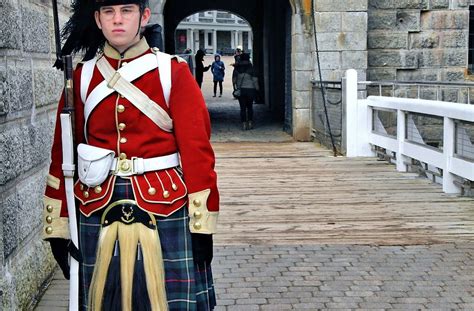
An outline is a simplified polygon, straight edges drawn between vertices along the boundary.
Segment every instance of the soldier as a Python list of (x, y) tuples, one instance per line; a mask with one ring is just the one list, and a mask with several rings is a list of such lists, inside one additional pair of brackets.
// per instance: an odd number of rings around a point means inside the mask
[[(211, 269), (212, 251), (212, 236), (216, 231), (219, 203), (213, 152), (210, 143), (210, 121), (203, 97), (186, 63), (179, 58), (159, 52), (157, 48), (149, 46), (142, 34), (143, 27), (148, 23), (151, 13), (146, 0), (77, 0), (73, 2), (73, 13), (62, 34), (67, 38), (62, 54), (84, 51), (86, 56), (74, 71), (75, 139), (77, 145), (77, 174), (79, 178), (74, 185), (74, 194), (79, 207), (80, 299), (81, 309), (103, 310), (212, 310), (216, 303)], [(68, 249), (69, 239), (68, 218), (62, 163), (61, 127), (57, 121), (51, 155), (52, 159), (44, 199), (44, 239), (50, 242), (53, 254), (64, 274), (68, 278)], [(64, 105), (64, 93), (59, 104), (58, 113)]]

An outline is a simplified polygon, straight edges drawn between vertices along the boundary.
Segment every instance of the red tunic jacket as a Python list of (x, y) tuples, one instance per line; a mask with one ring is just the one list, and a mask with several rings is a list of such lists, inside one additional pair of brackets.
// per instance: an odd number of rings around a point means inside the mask
[[(171, 62), (171, 91), (168, 108), (165, 102), (158, 69), (151, 70), (132, 82), (137, 87), (169, 114), (173, 121), (173, 132), (167, 132), (161, 129), (128, 100), (115, 92), (103, 99), (90, 114), (87, 124), (87, 144), (115, 151), (116, 157), (131, 159), (132, 157), (151, 158), (179, 152), (183, 175), (183, 179), (174, 168), (137, 175), (131, 177), (135, 198), (139, 207), (156, 215), (167, 216), (189, 202), (190, 228), (192, 232), (211, 234), (215, 232), (219, 206), (219, 196), (217, 188), (217, 178), (214, 170), (215, 158), (210, 142), (210, 124), (209, 115), (201, 92), (189, 70), (188, 65), (175, 56)], [(58, 109), (58, 113), (51, 156), (52, 160), (48, 177), (44, 201), (44, 239), (53, 237), (68, 238), (68, 217), (62, 168), (62, 148), (60, 123), (58, 118), (64, 104), (62, 97)], [(77, 181), (74, 190), (76, 198), (80, 201), (79, 210), (87, 216), (109, 204), (116, 176), (110, 176), (100, 186), (91, 189)], [(116, 70), (143, 55), (155, 52), (147, 45), (145, 38), (121, 55), (114, 49), (106, 44), (103, 55)], [(75, 144), (86, 143), (84, 131), (84, 104), (81, 99), (80, 92), (82, 64), (79, 64), (74, 73), (75, 129)], [(88, 95), (104, 79), (96, 66), (87, 93)], [(148, 191), (153, 188), (157, 191)]]

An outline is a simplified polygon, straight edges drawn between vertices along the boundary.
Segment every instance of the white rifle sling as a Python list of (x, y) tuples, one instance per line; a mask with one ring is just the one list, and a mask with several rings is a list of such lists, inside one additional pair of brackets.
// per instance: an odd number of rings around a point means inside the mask
[[(66, 200), (69, 219), (69, 225), (71, 240), (74, 245), (78, 249), (78, 233), (76, 219), (77, 221), (75, 199), (73, 191), (74, 183), (73, 179), (75, 170), (73, 148), (73, 139), (71, 115), (67, 113), (61, 113), (60, 116), (62, 139), (62, 147), (63, 159), (62, 168), (64, 175), (65, 182)], [(69, 310), (78, 310), (79, 306), (79, 263), (71, 256), (70, 269), (70, 299)]]

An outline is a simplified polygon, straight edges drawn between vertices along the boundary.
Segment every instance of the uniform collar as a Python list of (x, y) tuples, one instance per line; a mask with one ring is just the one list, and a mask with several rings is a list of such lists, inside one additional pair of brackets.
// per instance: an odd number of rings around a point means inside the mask
[(104, 54), (108, 57), (114, 59), (128, 59), (137, 57), (141, 55), (150, 49), (149, 45), (144, 37), (142, 37), (139, 42), (138, 42), (134, 45), (130, 47), (121, 54), (113, 47), (107, 42), (105, 43), (104, 50)]

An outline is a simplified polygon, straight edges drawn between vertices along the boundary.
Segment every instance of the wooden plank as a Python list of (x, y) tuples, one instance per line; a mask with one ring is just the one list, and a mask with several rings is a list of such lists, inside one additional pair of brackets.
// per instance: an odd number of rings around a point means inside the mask
[(356, 158), (332, 157), (330, 152), (311, 143), (214, 143), (221, 196), (221, 210), (219, 222), (219, 232), (215, 237), (216, 244), (292, 244), (313, 243), (399, 245), (443, 243), (447, 242), (474, 241), (474, 199), (456, 196), (443, 193), (441, 187), (413, 173), (401, 173), (396, 171), (394, 166), (374, 158)]

